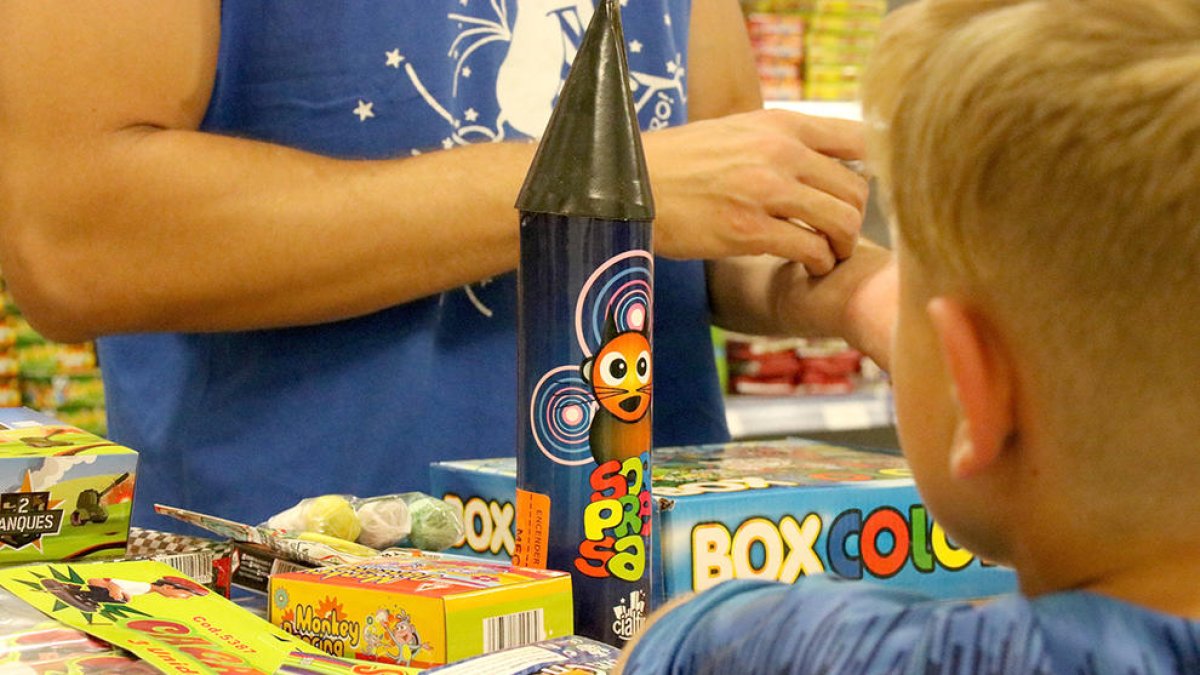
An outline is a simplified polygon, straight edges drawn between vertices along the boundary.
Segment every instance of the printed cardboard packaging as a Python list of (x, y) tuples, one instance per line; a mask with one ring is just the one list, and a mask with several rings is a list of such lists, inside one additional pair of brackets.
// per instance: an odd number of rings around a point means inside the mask
[(569, 574), (522, 568), (461, 556), (394, 550), (388, 556), (365, 562), (271, 575), (270, 589), (270, 619), (273, 624), (328, 653), (351, 658), (420, 667), (432, 667), (499, 650), (572, 634), (574, 626)]
[(142, 661), (84, 658), (47, 670), (37, 667), (43, 657), (54, 656), (40, 648), (33, 661), (10, 669), (0, 667), (2, 672), (101, 672), (142, 673), (158, 672), (191, 675), (198, 673), (302, 673), (310, 675), (332, 675), (369, 672), (378, 675), (413, 675), (417, 670), (388, 664), (362, 664), (333, 657), (282, 631), (164, 563), (155, 561), (121, 561), (117, 562), (55, 563), (0, 568), (0, 586), (33, 608), (62, 624), (59, 628), (71, 627), (138, 656)]
[(117, 557), (126, 551), (138, 457), (135, 451), (26, 408), (1, 408), (0, 413), (0, 565), (43, 561)]
[[(655, 538), (656, 600), (668, 599), (733, 578), (758, 578), (793, 582), (803, 576), (829, 572), (949, 599), (985, 597), (1015, 590), (1015, 576), (1009, 569), (987, 564), (952, 542), (923, 506), (904, 458), (886, 453), (832, 445), (801, 439), (655, 448), (652, 487), (656, 503)], [(431, 467), (431, 490), (462, 511), (466, 534), (451, 552), (500, 559), (511, 554), (515, 468), (510, 458), (433, 463)]]

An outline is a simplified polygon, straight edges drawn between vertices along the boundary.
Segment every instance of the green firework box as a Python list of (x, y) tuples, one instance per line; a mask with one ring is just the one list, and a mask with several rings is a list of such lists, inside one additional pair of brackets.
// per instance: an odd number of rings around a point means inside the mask
[[(990, 565), (955, 544), (929, 514), (919, 496), (904, 459), (895, 455), (798, 439), (655, 448), (652, 488), (656, 509), (653, 552), (661, 562), (654, 596), (661, 601), (733, 578), (759, 578), (792, 582), (803, 576), (829, 572), (949, 599), (984, 597), (1015, 590), (1015, 576), (1006, 568)], [(431, 467), (431, 491), (462, 511), (466, 534), (450, 551), (495, 558), (511, 556), (515, 468), (510, 458), (435, 463)]]
[(38, 561), (117, 557), (126, 550), (138, 457), (135, 451), (26, 408), (0, 408), (0, 565)]

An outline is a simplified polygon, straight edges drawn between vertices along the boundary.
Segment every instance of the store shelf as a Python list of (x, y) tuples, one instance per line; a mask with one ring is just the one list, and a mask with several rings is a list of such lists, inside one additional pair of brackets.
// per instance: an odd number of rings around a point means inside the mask
[(862, 117), (861, 103), (854, 101), (766, 101), (764, 105), (768, 108), (778, 108), (815, 116), (841, 118), (861, 121)]
[(853, 430), (888, 427), (894, 424), (891, 396), (885, 391), (853, 394), (822, 396), (757, 396), (733, 395), (726, 397), (726, 417), (730, 432), (734, 439), (795, 435), (809, 433)]

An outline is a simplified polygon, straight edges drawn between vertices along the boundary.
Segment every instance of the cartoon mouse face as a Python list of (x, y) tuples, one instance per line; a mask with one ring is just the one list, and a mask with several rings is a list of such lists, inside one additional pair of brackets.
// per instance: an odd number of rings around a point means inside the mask
[(605, 410), (621, 421), (632, 423), (644, 417), (650, 406), (652, 382), (650, 347), (649, 341), (643, 333), (632, 331), (618, 334), (603, 345), (596, 355), (582, 365), (582, 374), (591, 386), (596, 400)]

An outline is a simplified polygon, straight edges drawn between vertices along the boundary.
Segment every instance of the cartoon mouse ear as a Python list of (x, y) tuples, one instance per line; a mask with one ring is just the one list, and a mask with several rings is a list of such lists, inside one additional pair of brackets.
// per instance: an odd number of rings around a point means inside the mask
[(580, 366), (580, 373), (585, 382), (591, 383), (592, 379), (592, 371), (595, 357), (589, 357), (584, 360)]
[(603, 330), (604, 342), (608, 342), (617, 336), (620, 332), (617, 326), (613, 313), (609, 312), (606, 316), (605, 322)]

